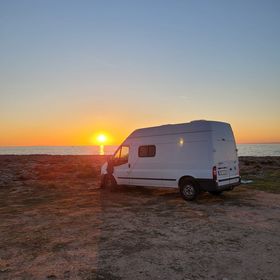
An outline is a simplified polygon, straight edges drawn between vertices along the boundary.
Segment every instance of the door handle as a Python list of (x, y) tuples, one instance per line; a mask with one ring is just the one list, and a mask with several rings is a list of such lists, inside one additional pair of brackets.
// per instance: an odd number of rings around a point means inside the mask
[(128, 167), (129, 169), (131, 166), (129, 162)]

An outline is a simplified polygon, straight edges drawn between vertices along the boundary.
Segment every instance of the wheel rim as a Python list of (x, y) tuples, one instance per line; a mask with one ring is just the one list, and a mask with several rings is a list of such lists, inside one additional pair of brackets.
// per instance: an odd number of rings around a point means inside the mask
[(194, 187), (192, 185), (188, 184), (189, 185), (184, 186), (183, 191), (184, 196), (189, 197), (193, 196), (195, 192)]

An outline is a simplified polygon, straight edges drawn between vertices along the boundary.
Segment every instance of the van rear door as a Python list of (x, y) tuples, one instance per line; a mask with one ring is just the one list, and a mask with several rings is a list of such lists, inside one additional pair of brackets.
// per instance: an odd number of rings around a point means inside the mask
[(224, 141), (219, 141), (217, 149), (218, 150), (217, 154), (219, 159), (217, 165), (217, 174), (218, 184), (219, 186), (228, 185), (233, 183), (237, 183), (239, 180), (239, 173), (238, 160), (236, 147), (235, 142), (228, 140), (222, 140)]
[(218, 162), (217, 167), (217, 177), (218, 185), (221, 186), (229, 184), (229, 163), (226, 159), (226, 161), (222, 161)]
[(235, 142), (230, 140), (223, 140), (221, 141), (217, 141), (216, 152), (217, 171), (217, 175), (218, 185), (221, 186), (237, 183), (239, 180), (239, 170), (237, 152)]
[(227, 143), (227, 154), (228, 166), (229, 176), (229, 180), (228, 184), (230, 184), (237, 183), (239, 180), (239, 168), (238, 161), (237, 150), (236, 145), (234, 140), (228, 140)]
[(240, 179), (239, 172), (239, 166), (238, 161), (237, 154), (236, 157), (237, 159), (235, 160), (230, 161), (229, 171), (230, 183), (231, 184), (238, 183)]

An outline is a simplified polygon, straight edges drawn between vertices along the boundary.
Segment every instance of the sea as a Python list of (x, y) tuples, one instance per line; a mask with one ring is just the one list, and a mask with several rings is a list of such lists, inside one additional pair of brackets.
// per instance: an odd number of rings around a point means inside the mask
[[(55, 155), (104, 155), (112, 155), (118, 146), (9, 146), (1, 147), (0, 145), (0, 155), (32, 155), (36, 154)], [(280, 143), (278, 144), (237, 144), (238, 152), (238, 156), (280, 156)]]

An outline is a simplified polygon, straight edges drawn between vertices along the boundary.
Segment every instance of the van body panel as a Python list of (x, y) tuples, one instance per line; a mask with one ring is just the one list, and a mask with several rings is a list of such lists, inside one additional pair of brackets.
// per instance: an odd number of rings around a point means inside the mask
[(128, 167), (128, 163), (118, 166), (115, 166), (114, 169), (113, 175), (117, 182), (117, 184), (122, 185), (129, 185), (131, 184), (130, 175), (130, 168)]
[[(202, 190), (214, 191), (215, 190), (223, 190), (239, 184), (240, 180), (237, 152), (234, 136), (230, 125), (224, 122), (208, 121), (193, 121), (189, 123), (170, 125), (138, 129), (130, 134), (120, 147), (125, 146), (129, 146), (129, 153), (127, 162), (113, 167), (113, 174), (118, 184), (146, 186), (172, 187), (177, 188), (180, 178), (187, 176), (192, 178), (197, 181)], [(139, 154), (140, 147), (151, 145), (155, 147), (155, 154), (147, 155), (143, 156)], [(216, 178), (213, 178), (213, 168), (215, 165), (217, 173)]]

